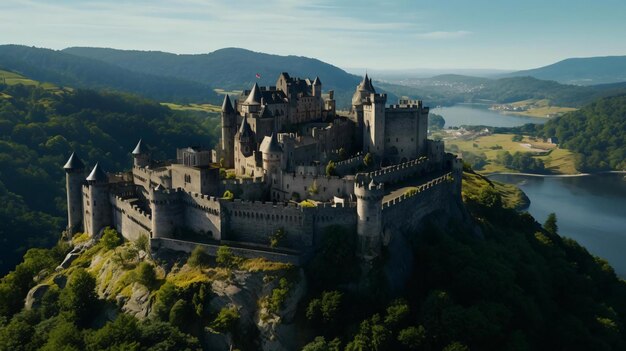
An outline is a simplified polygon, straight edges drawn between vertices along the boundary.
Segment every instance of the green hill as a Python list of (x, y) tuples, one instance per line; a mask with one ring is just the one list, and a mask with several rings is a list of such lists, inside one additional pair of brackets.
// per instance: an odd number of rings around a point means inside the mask
[(524, 70), (506, 74), (505, 76), (531, 76), (540, 79), (557, 81), (564, 84), (591, 85), (621, 82), (626, 81), (626, 56), (607, 56), (605, 57), (573, 58), (566, 59), (547, 66), (537, 68), (528, 70)]
[(218, 103), (220, 98), (206, 82), (194, 82), (170, 77), (166, 77), (133, 71), (98, 60), (69, 54), (61, 51), (15, 45), (0, 45), (0, 69), (13, 71), (35, 80), (45, 82), (49, 82), (60, 86), (64, 86), (131, 93), (161, 101), (192, 102), (209, 102)]

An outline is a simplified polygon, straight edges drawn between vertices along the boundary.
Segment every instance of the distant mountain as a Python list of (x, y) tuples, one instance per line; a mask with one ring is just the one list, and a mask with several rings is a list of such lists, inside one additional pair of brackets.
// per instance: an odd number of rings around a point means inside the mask
[[(206, 54), (176, 54), (154, 51), (133, 51), (102, 48), (75, 47), (64, 49), (63, 52), (77, 56), (99, 60), (136, 72), (154, 75), (177, 78), (202, 83), (207, 83), (216, 88), (227, 90), (238, 90), (249, 89), (256, 81), (261, 85), (275, 85), (276, 80), (281, 72), (287, 72), (293, 76), (313, 79), (319, 75), (323, 85), (323, 90), (335, 90), (335, 94), (341, 105), (347, 106), (356, 86), (360, 82), (361, 77), (350, 74), (335, 66), (313, 58), (298, 56), (284, 56), (261, 53), (239, 48), (225, 48)], [(261, 78), (255, 78), (258, 73)]]
[(205, 83), (196, 82), (134, 71), (99, 60), (74, 55), (60, 51), (15, 45), (0, 45), (0, 67), (12, 71), (17, 72), (35, 80), (53, 83), (57, 85), (104, 90), (112, 90), (140, 95), (160, 101), (203, 102), (219, 102), (220, 99), (210, 86)]
[(626, 56), (608, 56), (604, 57), (576, 58), (567, 59), (550, 65), (534, 69), (519, 71), (502, 75), (507, 77), (522, 76), (529, 76), (545, 80), (553, 80), (564, 84), (587, 85), (591, 85), (622, 82), (626, 81)]

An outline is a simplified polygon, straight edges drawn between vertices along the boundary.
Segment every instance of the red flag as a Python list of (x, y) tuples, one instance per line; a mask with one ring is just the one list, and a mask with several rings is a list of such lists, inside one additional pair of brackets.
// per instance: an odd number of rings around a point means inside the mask
[(260, 79), (261, 77), (262, 76), (258, 73), (255, 74), (257, 75), (255, 75), (257, 79)]

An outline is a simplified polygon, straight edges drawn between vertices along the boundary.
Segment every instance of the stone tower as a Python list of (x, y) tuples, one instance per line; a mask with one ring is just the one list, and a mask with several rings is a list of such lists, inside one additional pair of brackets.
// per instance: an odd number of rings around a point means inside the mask
[(66, 184), (68, 220), (67, 231), (68, 235), (70, 236), (79, 231), (83, 230), (83, 211), (82, 188), (84, 181), (84, 164), (75, 153), (72, 153), (69, 159), (63, 167), (66, 173)]
[(320, 77), (316, 77), (312, 84), (312, 96), (319, 97), (321, 97), (322, 84), (320, 79), (318, 78)]
[(221, 156), (223, 160), (222, 166), (225, 168), (234, 168), (234, 138), (236, 131), (236, 112), (231, 103), (229, 96), (226, 95), (222, 106), (221, 113), (222, 132), (221, 139)]
[[(269, 137), (266, 136), (261, 144), (260, 149), (262, 153), (262, 162), (266, 177), (266, 180), (270, 187), (282, 189), (281, 176), (281, 170), (283, 151), (280, 145), (275, 132)], [(273, 196), (273, 200), (277, 200), (277, 196)]]
[(145, 167), (149, 165), (150, 163), (150, 156), (148, 151), (141, 139), (140, 139), (135, 148), (132, 152), (134, 166), (141, 167)]
[(112, 219), (112, 214), (109, 196), (109, 191), (108, 176), (101, 168), (97, 162), (92, 171), (86, 179), (87, 184), (84, 188), (86, 191), (86, 195), (83, 199), (84, 215), (84, 230), (91, 236), (97, 236), (104, 227), (111, 225)]
[(384, 196), (384, 189), (383, 184), (377, 184), (374, 180), (370, 180), (365, 177), (361, 177), (355, 183), (355, 195), (357, 199), (357, 218), (358, 254), (365, 262), (370, 261), (379, 255), (382, 243), (381, 239), (382, 233), (382, 200)]
[(387, 96), (386, 94), (371, 94), (369, 99), (371, 103), (363, 105), (363, 150), (382, 158), (384, 154), (385, 150), (385, 107)]
[(155, 187), (150, 189), (149, 195), (150, 199), (152, 230), (151, 238), (166, 238), (171, 237), (175, 229), (176, 217), (179, 211), (176, 210), (176, 194), (171, 194), (168, 190), (164, 189), (160, 184)]

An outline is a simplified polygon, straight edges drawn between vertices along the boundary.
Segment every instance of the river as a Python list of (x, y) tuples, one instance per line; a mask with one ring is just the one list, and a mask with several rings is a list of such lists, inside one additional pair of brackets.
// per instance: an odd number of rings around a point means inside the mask
[(489, 110), (490, 105), (480, 104), (459, 104), (449, 107), (440, 107), (431, 109), (431, 112), (442, 116), (445, 120), (445, 128), (450, 127), (457, 127), (461, 125), (482, 125), (496, 127), (513, 127), (523, 125), (529, 123), (534, 123), (541, 124), (546, 122), (547, 118), (541, 118), (521, 116), (500, 113), (496, 111)]
[(626, 279), (626, 257), (624, 253), (626, 249), (626, 180), (622, 174), (604, 174), (580, 177), (560, 178), (548, 178), (513, 175), (491, 175), (490, 179), (517, 185), (525, 192), (531, 201), (528, 211), (538, 222), (543, 223), (551, 212), (556, 213), (560, 234), (575, 240), (586, 248), (591, 253), (607, 260), (613, 267), (619, 276)]

